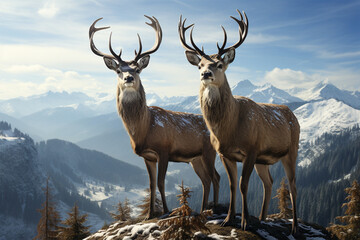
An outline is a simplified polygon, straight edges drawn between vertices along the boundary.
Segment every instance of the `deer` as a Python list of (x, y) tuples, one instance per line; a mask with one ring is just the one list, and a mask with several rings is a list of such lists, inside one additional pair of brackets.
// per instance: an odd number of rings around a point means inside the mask
[[(211, 143), (218, 153), (227, 172), (230, 188), (230, 202), (227, 216), (224, 220), (223, 225), (235, 223), (235, 211), (237, 176), (237, 162), (242, 162), (243, 166), (239, 182), (239, 186), (242, 197), (242, 210), (241, 227), (244, 231), (250, 223), (250, 219), (247, 206), (247, 195), (249, 178), (254, 168), (259, 176), (263, 184), (263, 200), (259, 220), (265, 220), (271, 195), (273, 181), (268, 167), (281, 160), (283, 166), (289, 182), (293, 216), (292, 229), (293, 234), (297, 232), (296, 199), (297, 194), (295, 174), (296, 162), (299, 140), (300, 127), (296, 117), (288, 107), (284, 105), (257, 103), (248, 98), (240, 96), (233, 96), (225, 72), (230, 64), (235, 60), (235, 49), (243, 43), (248, 33), (248, 19), (245, 13), (237, 10), (240, 18), (231, 17), (239, 25), (239, 40), (232, 46), (225, 48), (227, 40), (226, 31), (222, 25), (224, 40), (221, 48), (217, 42), (217, 54), (206, 55), (202, 46), (201, 50), (195, 43), (193, 37), (194, 24), (185, 26), (186, 19), (182, 20), (182, 15), (177, 26), (181, 44), (185, 49), (185, 54), (189, 63), (198, 67), (200, 74), (200, 86), (199, 99), (202, 113), (210, 133)], [(190, 46), (186, 41), (186, 31), (190, 28)]]
[(110, 27), (95, 28), (95, 24), (103, 18), (98, 19), (90, 26), (89, 33), (90, 47), (94, 54), (103, 57), (106, 66), (111, 70), (115, 71), (118, 79), (116, 97), (117, 111), (129, 136), (131, 145), (134, 153), (143, 158), (148, 172), (150, 185), (150, 205), (147, 219), (155, 217), (155, 207), (156, 183), (161, 196), (164, 214), (169, 212), (166, 201), (165, 192), (165, 178), (169, 161), (190, 163), (202, 183), (203, 191), (201, 212), (207, 207), (211, 183), (213, 184), (214, 204), (216, 205), (218, 201), (219, 186), (220, 176), (215, 168), (215, 162), (216, 152), (213, 148), (210, 142), (210, 134), (207, 128), (204, 120), (201, 114), (195, 114), (171, 111), (154, 106), (147, 106), (146, 100), (145, 91), (140, 78), (141, 71), (148, 66), (151, 54), (157, 51), (162, 40), (162, 30), (158, 21), (155, 17), (144, 16), (152, 22), (144, 22), (155, 30), (156, 36), (156, 40), (154, 46), (149, 50), (142, 53), (142, 45), (140, 37), (138, 33), (139, 50), (135, 52), (135, 56), (133, 60), (129, 61), (121, 60), (122, 49), (117, 55), (111, 45), (111, 33), (109, 39), (109, 49), (112, 55), (103, 53), (96, 48), (93, 39), (94, 34), (99, 31)]

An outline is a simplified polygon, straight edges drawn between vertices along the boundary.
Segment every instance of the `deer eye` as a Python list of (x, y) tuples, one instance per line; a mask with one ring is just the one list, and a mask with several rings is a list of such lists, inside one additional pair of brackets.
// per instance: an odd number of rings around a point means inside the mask
[(136, 73), (140, 73), (140, 69), (136, 69)]
[(201, 66), (199, 64), (198, 69), (201, 69)]
[(217, 67), (217, 68), (222, 69), (223, 65), (221, 64), (220, 63)]
[(119, 74), (122, 72), (118, 69), (116, 69), (116, 73)]

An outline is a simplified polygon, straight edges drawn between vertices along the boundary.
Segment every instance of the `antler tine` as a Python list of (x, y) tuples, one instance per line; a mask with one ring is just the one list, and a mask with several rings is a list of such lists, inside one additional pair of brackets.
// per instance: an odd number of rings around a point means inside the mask
[(192, 45), (195, 49), (197, 53), (201, 56), (204, 56), (205, 54), (204, 52), (197, 47), (193, 39), (192, 32), (193, 34), (194, 25), (191, 29), (190, 34), (190, 40)]
[(149, 50), (143, 53), (141, 53), (142, 49), (142, 46), (140, 37), (138, 34), (139, 44), (139, 51), (136, 55), (133, 61), (136, 62), (144, 56), (147, 55), (151, 54), (157, 51), (161, 43), (162, 39), (162, 30), (160, 25), (157, 19), (153, 16), (152, 18), (146, 15), (143, 15), (147, 18), (150, 19), (151, 23), (144, 22), (155, 30), (156, 34), (156, 40), (154, 46)]
[(139, 46), (139, 52), (136, 51), (136, 48), (135, 50), (135, 54), (136, 56), (140, 54), (141, 54), (142, 50), (142, 44), (141, 39), (139, 34), (137, 34), (138, 38)]
[(93, 53), (99, 56), (103, 57), (105, 56), (109, 58), (115, 59), (116, 57), (113, 56), (108, 54), (103, 53), (97, 49), (97, 48), (94, 43), (93, 38), (94, 34), (98, 31), (110, 28), (111, 27), (105, 27), (97, 28), (96, 29), (95, 24), (103, 18), (98, 18), (100, 19), (95, 20), (92, 25), (91, 25), (89, 29), (89, 33), (90, 47)]
[(187, 44), (185, 38), (185, 32), (195, 24), (188, 25), (190, 26), (185, 27), (185, 23), (187, 19), (185, 18), (183, 22), (182, 19), (182, 15), (180, 15), (180, 17), (178, 27), (178, 32), (180, 37), (180, 41), (182, 45), (186, 50), (196, 52), (196, 50)]
[(120, 49), (120, 51), (119, 55), (116, 54), (113, 49), (111, 44), (112, 32), (110, 33), (109, 42), (109, 49), (111, 53), (114, 57), (115, 58), (117, 59), (120, 65), (124, 65), (125, 63), (126, 62), (121, 59), (122, 49)]
[[(194, 24), (188, 25), (190, 26), (185, 27), (186, 17), (183, 22), (182, 19), (182, 15), (180, 15), (180, 18), (178, 26), (178, 30), (180, 38), (180, 41), (182, 45), (186, 50), (194, 52), (200, 55), (201, 56), (205, 55), (204, 50), (203, 46), (201, 51), (199, 48), (198, 48), (193, 40), (192, 34), (194, 26)], [(185, 32), (190, 28), (191, 28), (190, 35), (190, 40), (193, 47), (189, 46), (186, 42), (185, 37)]]
[(217, 47), (219, 51), (219, 52), (223, 50), (227, 42), (227, 36), (226, 31), (223, 26), (221, 26), (224, 34), (224, 39), (223, 44), (221, 48), (219, 46), (217, 42)]
[(244, 41), (247, 35), (248, 31), (248, 19), (244, 11), (243, 12), (245, 19), (245, 21), (240, 11), (237, 8), (237, 11), (241, 19), (240, 20), (232, 16), (229, 16), (238, 23), (239, 27), (239, 34), (240, 38), (237, 43), (236, 43), (230, 47), (229, 47), (225, 49), (223, 47), (219, 49), (218, 54), (219, 55), (221, 55), (228, 51), (231, 48), (236, 48), (240, 46)]

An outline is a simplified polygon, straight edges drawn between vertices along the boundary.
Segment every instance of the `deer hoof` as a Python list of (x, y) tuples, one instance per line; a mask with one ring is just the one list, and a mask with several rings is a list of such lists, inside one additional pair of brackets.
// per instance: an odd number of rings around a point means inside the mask
[(235, 225), (235, 218), (233, 217), (228, 215), (221, 224), (222, 227), (228, 226), (232, 226)]
[(246, 231), (247, 223), (245, 222), (247, 221), (241, 223), (241, 230)]
[(149, 220), (155, 218), (154, 214), (152, 214), (148, 213), (146, 217), (145, 216), (144, 220)]
[(297, 230), (298, 227), (293, 224), (292, 228), (291, 233), (293, 236), (296, 236), (298, 232), (298, 228)]

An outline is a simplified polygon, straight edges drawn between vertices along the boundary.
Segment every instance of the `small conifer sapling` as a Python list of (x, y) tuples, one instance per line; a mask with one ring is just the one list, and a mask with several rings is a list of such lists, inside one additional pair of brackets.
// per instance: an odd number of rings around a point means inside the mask
[(61, 223), (65, 226), (60, 228), (59, 240), (80, 240), (85, 238), (89, 236), (90, 234), (89, 230), (89, 226), (85, 226), (85, 222), (87, 221), (87, 214), (81, 215), (80, 214), (78, 207), (75, 202), (73, 209), (68, 214), (68, 218)]
[(174, 209), (169, 218), (159, 221), (158, 223), (160, 227), (168, 227), (162, 234), (160, 239), (166, 240), (169, 239), (179, 240), (186, 239), (191, 239), (195, 231), (199, 231), (210, 232), (210, 230), (205, 226), (208, 216), (213, 215), (211, 210), (204, 211), (200, 214), (193, 215), (187, 199), (190, 198), (190, 189), (183, 186), (183, 181), (180, 186), (181, 194), (177, 195), (178, 199), (180, 203), (180, 207)]

